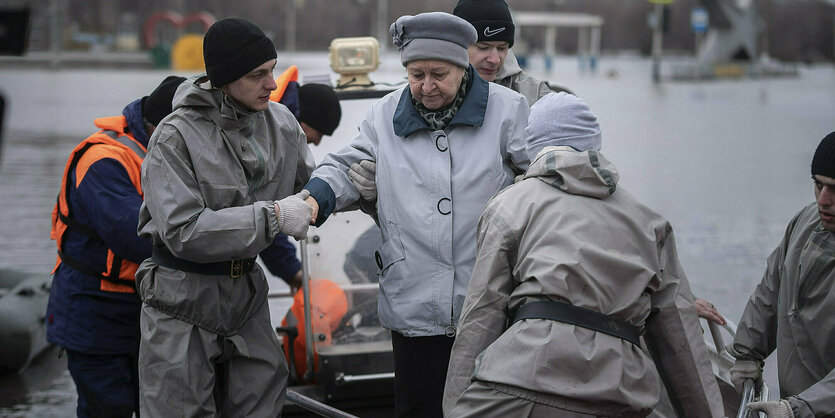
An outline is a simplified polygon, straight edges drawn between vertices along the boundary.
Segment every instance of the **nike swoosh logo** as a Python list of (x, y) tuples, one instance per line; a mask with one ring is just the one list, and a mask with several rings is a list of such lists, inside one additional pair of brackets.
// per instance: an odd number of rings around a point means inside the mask
[(491, 31), (489, 26), (484, 29), (484, 35), (488, 37), (490, 37), (504, 31), (507, 28), (503, 27), (499, 28), (499, 29), (492, 30)]

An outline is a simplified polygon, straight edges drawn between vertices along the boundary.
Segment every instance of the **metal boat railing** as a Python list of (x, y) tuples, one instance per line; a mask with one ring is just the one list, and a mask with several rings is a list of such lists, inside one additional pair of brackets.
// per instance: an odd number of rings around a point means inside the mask
[[(767, 418), (765, 414), (752, 412), (747, 410), (748, 403), (768, 399), (769, 388), (764, 382), (758, 391), (753, 381), (748, 378), (743, 384), (743, 391), (741, 395), (739, 406), (737, 410), (736, 418)], [(726, 321), (726, 325), (720, 325), (714, 322), (707, 320), (708, 325), (717, 355), (731, 365), (735, 361), (724, 341), (720, 327), (725, 329), (732, 339), (736, 335), (737, 325), (730, 321)]]
[(310, 270), (307, 243), (307, 239), (300, 240), (300, 246), (302, 269), (302, 284), (304, 303), (303, 302), (304, 316), (305, 342), (306, 344), (306, 368), (304, 380), (312, 380), (314, 368), (314, 352), (311, 313), (310, 276)]
[(297, 392), (287, 389), (286, 399), (298, 406), (327, 418), (359, 418), (354, 415), (352, 415), (340, 410), (302, 395)]
[(750, 379), (745, 379), (743, 386), (743, 393), (740, 402), (740, 404), (737, 415), (737, 418), (750, 418), (754, 413), (747, 410), (748, 403), (752, 402), (755, 396), (755, 391), (754, 382)]

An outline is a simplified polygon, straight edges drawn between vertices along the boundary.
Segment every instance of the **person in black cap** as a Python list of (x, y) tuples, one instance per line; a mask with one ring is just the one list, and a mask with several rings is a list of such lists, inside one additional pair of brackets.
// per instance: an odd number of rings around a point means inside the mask
[(338, 126), (341, 118), (341, 110), (338, 99), (331, 87), (323, 84), (310, 83), (302, 85), (299, 89), (299, 111), (298, 120), (307, 138), (307, 142), (310, 144), (318, 145), (324, 135), (332, 135), (335, 130)]
[(137, 354), (139, 346), (139, 319), (140, 301), (135, 291), (134, 274), (139, 264), (151, 255), (151, 242), (146, 238), (139, 238), (136, 233), (138, 214), (143, 197), (140, 181), (140, 170), (152, 131), (172, 110), (172, 98), (183, 77), (169, 76), (150, 95), (133, 101), (124, 108), (121, 116), (98, 118), (93, 122), (100, 130), (77, 145), (68, 159), (52, 219), (51, 237), (57, 241), (58, 255), (47, 311), (47, 339), (67, 352), (68, 367), (78, 393), (77, 416), (82, 417), (129, 417), (138, 410), (138, 383)]
[(324, 135), (331, 135), (339, 124), (341, 117), (341, 109), (338, 98), (332, 88), (328, 85), (316, 83), (306, 84), (300, 87), (298, 81), (298, 68), (293, 64), (275, 79), (277, 87), (271, 94), (270, 100), (283, 104), (295, 115), (307, 138), (307, 143), (318, 145)]
[(138, 292), (143, 302), (141, 314), (142, 332), (139, 354), (141, 415), (152, 417), (187, 416), (279, 416), (284, 403), (289, 370), (270, 320), (265, 275), (254, 259), (273, 244), (279, 232), (302, 240), (306, 235), (312, 212), (300, 191), (315, 166), (303, 132), (291, 111), (269, 98), (276, 85), (273, 75), (277, 55), (274, 45), (254, 23), (241, 18), (229, 18), (214, 22), (205, 35), (203, 44), (206, 73), (186, 79), (174, 103), (174, 112), (155, 130), (142, 171), (145, 201), (140, 211), (138, 232), (155, 243), (151, 256), (137, 270)]
[(531, 107), (538, 99), (552, 91), (547, 83), (536, 79), (523, 72), (511, 50), (514, 43), (515, 28), (509, 8), (504, 0), (459, 0), (453, 10), (453, 14), (464, 19), (474, 26), (478, 34), (478, 41), (468, 48), (469, 61), (484, 80), (505, 86), (524, 95)]
[(761, 384), (763, 360), (776, 350), (777, 354), (780, 400), (748, 403), (749, 410), (766, 413), (769, 418), (813, 417), (832, 416), (835, 412), (835, 394), (832, 389), (835, 384), (835, 351), (831, 348), (835, 343), (835, 322), (831, 321), (835, 313), (835, 132), (831, 132), (819, 144), (812, 159), (811, 171), (816, 201), (804, 207), (790, 221), (782, 241), (769, 257), (763, 279), (750, 298), (738, 326), (732, 349), (736, 361), (731, 370), (731, 380), (741, 394), (745, 380), (752, 380), (757, 387)]

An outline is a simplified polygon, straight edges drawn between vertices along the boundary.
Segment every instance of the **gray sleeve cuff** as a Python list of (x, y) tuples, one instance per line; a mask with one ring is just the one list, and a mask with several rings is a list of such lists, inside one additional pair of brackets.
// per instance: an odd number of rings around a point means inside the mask
[(804, 401), (795, 396), (791, 396), (785, 399), (789, 404), (793, 413), (795, 418), (814, 418), (815, 414), (811, 410), (808, 404)]
[(278, 216), (276, 212), (276, 205), (277, 201), (268, 201), (269, 208), (267, 209), (268, 235), (269, 239), (274, 239), (276, 235), (280, 234), (279, 221)]

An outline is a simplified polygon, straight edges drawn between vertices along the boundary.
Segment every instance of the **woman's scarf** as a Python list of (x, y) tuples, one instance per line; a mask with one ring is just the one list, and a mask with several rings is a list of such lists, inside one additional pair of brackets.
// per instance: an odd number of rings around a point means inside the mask
[(462, 80), (455, 98), (450, 105), (440, 109), (430, 110), (412, 96), (412, 102), (418, 112), (433, 131), (444, 129), (453, 118), (463, 102), (467, 94), (470, 84), (468, 71), (465, 70)]

